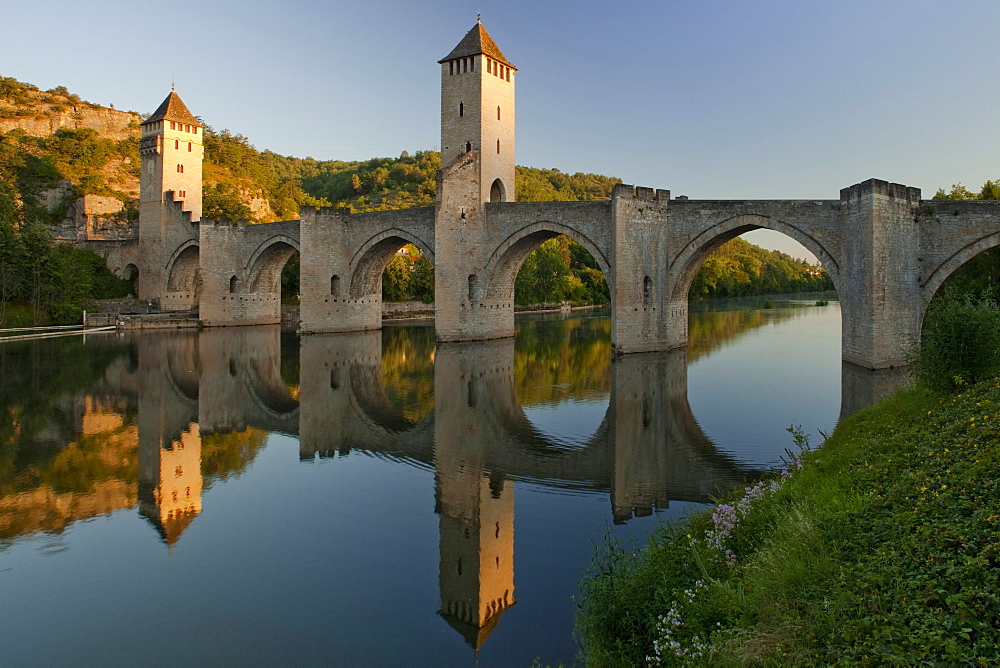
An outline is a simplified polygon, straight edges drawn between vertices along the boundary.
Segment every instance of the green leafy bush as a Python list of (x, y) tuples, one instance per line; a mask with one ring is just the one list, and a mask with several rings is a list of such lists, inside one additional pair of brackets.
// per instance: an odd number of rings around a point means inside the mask
[(973, 384), (983, 379), (995, 377), (1000, 371), (1000, 310), (991, 293), (963, 294), (955, 290), (948, 290), (931, 301), (926, 310), (920, 344), (911, 354), (911, 362), (918, 380), (930, 388), (941, 390), (956, 390), (968, 384)]

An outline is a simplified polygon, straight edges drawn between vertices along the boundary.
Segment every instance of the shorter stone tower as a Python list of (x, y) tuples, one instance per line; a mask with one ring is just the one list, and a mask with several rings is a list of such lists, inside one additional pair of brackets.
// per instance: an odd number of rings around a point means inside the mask
[(185, 247), (197, 243), (198, 233), (193, 224), (202, 218), (202, 175), (204, 126), (189, 110), (179, 96), (173, 90), (157, 109), (141, 126), (140, 155), (141, 159), (140, 176), (139, 247), (141, 272), (138, 281), (138, 295), (141, 299), (170, 302), (161, 304), (165, 308), (189, 308), (197, 303), (197, 246)]
[(139, 484), (140, 512), (157, 530), (166, 544), (172, 547), (202, 509), (201, 439), (198, 424), (193, 423), (171, 443), (159, 443), (157, 439), (140, 434), (140, 479)]
[(441, 62), (441, 164), (444, 169), (468, 152), (479, 151), (481, 155), (479, 177), (481, 202), (514, 201), (515, 85), (516, 68), (507, 60), (481, 23), (477, 23), (451, 52)]
[(161, 205), (169, 201), (180, 203), (182, 210), (191, 213), (191, 221), (200, 221), (202, 213), (202, 166), (204, 150), (203, 144), (204, 130), (202, 123), (191, 113), (177, 93), (172, 91), (151, 116), (141, 124), (142, 132), (140, 149), (142, 166), (140, 205), (152, 204)]

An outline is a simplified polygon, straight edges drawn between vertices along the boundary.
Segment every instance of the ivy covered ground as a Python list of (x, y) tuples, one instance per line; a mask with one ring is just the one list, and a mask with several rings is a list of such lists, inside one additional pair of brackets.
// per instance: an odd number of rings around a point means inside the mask
[(957, 394), (938, 394), (926, 389), (909, 389), (842, 423), (822, 447), (790, 458), (787, 468), (681, 525), (661, 526), (641, 553), (613, 543), (602, 551), (584, 584), (577, 624), (588, 665), (694, 665), (937, 664), (995, 665), (1000, 657), (1000, 381), (985, 381)]

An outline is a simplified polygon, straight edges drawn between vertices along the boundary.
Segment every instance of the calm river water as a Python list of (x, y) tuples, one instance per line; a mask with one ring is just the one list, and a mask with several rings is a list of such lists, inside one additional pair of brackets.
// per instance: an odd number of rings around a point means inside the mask
[[(380, 332), (299, 337), (263, 327), (7, 343), (0, 352), (0, 664), (231, 663), (374, 665), (491, 665), (572, 662), (578, 650), (572, 632), (577, 583), (606, 533), (640, 544), (651, 526), (685, 514), (778, 460), (792, 441), (784, 428), (799, 423), (814, 437), (833, 428), (842, 408), (839, 303), (822, 306), (800, 299), (767, 310), (729, 303), (692, 306), (689, 350), (610, 361), (610, 320), (602, 313), (520, 319), (514, 340), (435, 346), (432, 327), (391, 326)], [(870, 390), (865, 375), (852, 372), (845, 403), (863, 405)]]

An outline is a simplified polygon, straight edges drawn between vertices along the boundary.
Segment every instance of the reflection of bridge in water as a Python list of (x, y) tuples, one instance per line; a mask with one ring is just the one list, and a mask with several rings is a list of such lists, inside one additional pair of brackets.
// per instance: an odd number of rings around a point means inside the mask
[(633, 356), (612, 363), (609, 404), (600, 427), (587, 441), (572, 449), (545, 436), (528, 420), (514, 394), (514, 339), (439, 345), (434, 355), (434, 410), (422, 421), (409, 420), (389, 399), (382, 381), (381, 333), (377, 331), (302, 337), (299, 355), (299, 401), (281, 377), (280, 335), (276, 327), (256, 327), (139, 338), (140, 416), (156, 421), (142, 432), (162, 434), (156, 442), (171, 442), (196, 421), (202, 435), (256, 428), (299, 436), (301, 458), (329, 457), (355, 450), (439, 468), (454, 453), (496, 478), (521, 480), (578, 490), (611, 491), (616, 520), (647, 514), (673, 500), (704, 502), (735, 485), (748, 471), (727, 455), (720, 453), (700, 429), (687, 403), (686, 358), (683, 352)]
[[(438, 345), (434, 367), (434, 408), (422, 422), (409, 419), (389, 399), (382, 381), (381, 332), (375, 331), (301, 337), (299, 353), (299, 395), (297, 400), (281, 376), (281, 336), (276, 326), (143, 336), (138, 338), (140, 434), (156, 434), (159, 444), (174, 441), (194, 422), (203, 434), (240, 431), (250, 427), (298, 436), (301, 459), (336, 456), (354, 450), (429, 466), (441, 465), (445, 451), (465, 453), (493, 477), (527, 481), (569, 489), (611, 492), (615, 520), (649, 513), (673, 500), (707, 502), (743, 479), (751, 470), (717, 449), (700, 428), (687, 402), (687, 363), (684, 351), (628, 356), (612, 363), (609, 405), (599, 428), (587, 441), (572, 449), (545, 436), (527, 419), (514, 393), (514, 339)], [(844, 364), (842, 414), (847, 415), (877, 399), (897, 385), (896, 376)]]
[[(608, 405), (599, 428), (584, 442), (572, 448), (544, 436), (527, 418), (515, 395), (515, 339), (439, 344), (434, 355), (434, 408), (421, 420), (411, 420), (389, 400), (383, 382), (381, 331), (303, 336), (298, 347), (298, 398), (282, 377), (281, 334), (276, 326), (140, 336), (137, 340), (141, 508), (171, 545), (201, 509), (201, 480), (196, 467), (202, 436), (258, 429), (298, 436), (301, 460), (325, 458), (357, 451), (432, 468), (435, 473), (435, 511), (439, 514), (441, 616), (475, 648), (482, 645), (506, 608), (513, 604), (513, 480), (573, 490), (610, 493), (614, 522), (621, 522), (665, 508), (671, 500), (707, 502), (734, 487), (754, 472), (716, 449), (696, 422), (687, 400), (687, 359), (684, 351), (626, 356), (612, 363)], [(897, 384), (896, 377), (844, 364), (842, 415), (879, 398)]]

